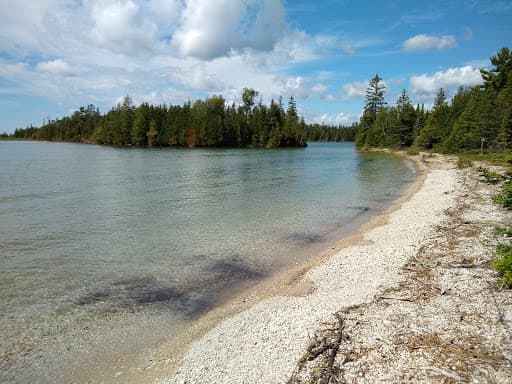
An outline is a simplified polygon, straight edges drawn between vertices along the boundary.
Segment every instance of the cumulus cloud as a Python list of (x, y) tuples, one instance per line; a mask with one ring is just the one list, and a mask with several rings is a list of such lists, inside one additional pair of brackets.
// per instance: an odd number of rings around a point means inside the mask
[(183, 5), (181, 0), (148, 0), (148, 6), (152, 13), (155, 18), (165, 27), (173, 29), (180, 17)]
[(50, 61), (37, 63), (36, 70), (40, 72), (47, 73), (55, 75), (72, 75), (74, 72), (71, 66), (66, 62), (60, 59)]
[(423, 74), (418, 76), (412, 76), (410, 79), (410, 88), (413, 94), (421, 96), (431, 96), (437, 93), (440, 88), (445, 88), (443, 89), (465, 86), (472, 86), (480, 84), (483, 82), (479, 70), (470, 66), (460, 67), (450, 68), (445, 71), (441, 71), (437, 72), (432, 75)]
[(432, 49), (437, 49), (439, 50), (449, 48), (454, 48), (456, 45), (456, 41), (454, 36), (450, 35), (439, 36), (435, 36), (429, 35), (421, 34), (407, 39), (403, 44), (404, 51), (411, 52), (426, 51)]
[(214, 2), (207, 0), (188, 0), (180, 20), (180, 24), (173, 36), (172, 42), (183, 56), (191, 56), (208, 60), (223, 56), (246, 49), (270, 51), (286, 29), (286, 15), (282, 1), (264, 0), (248, 0), (243, 2), (236, 0), (221, 0)]
[(227, 88), (227, 86), (221, 79), (221, 77), (215, 75), (208, 66), (202, 63), (198, 63), (188, 68), (173, 68), (171, 71), (170, 78), (172, 82), (182, 85), (189, 89), (211, 93), (219, 92)]
[(340, 40), (330, 35), (311, 35), (288, 24), (284, 0), (159, 0), (40, 0), (9, 3), (0, 2), (0, 14), (5, 16), (0, 28), (0, 45), (5, 55), (0, 58), (0, 78), (10, 82), (0, 92), (36, 96), (73, 108), (83, 104), (94, 103), (104, 110), (112, 106), (118, 97), (128, 94), (137, 102), (145, 100), (157, 103), (180, 103), (188, 99), (221, 93), (228, 100), (237, 101), (244, 86), (257, 89), (266, 103), (272, 98), (293, 96), (298, 99), (319, 98), (330, 101), (336, 99), (325, 84), (329, 84), (330, 73), (300, 77), (287, 75), (287, 69), (296, 64), (318, 59), (339, 51)]
[(325, 113), (317, 116), (313, 116), (311, 119), (314, 123), (332, 125), (349, 125), (359, 120), (358, 116), (354, 114), (348, 114), (341, 112), (342, 113), (332, 114)]
[(155, 24), (147, 20), (140, 20), (139, 6), (131, 0), (99, 1), (88, 1), (87, 3), (90, 8), (92, 21), (94, 26), (90, 32), (90, 36), (95, 43), (107, 47), (113, 51), (118, 51), (136, 54), (141, 51), (146, 52), (152, 49), (152, 44), (156, 30)]
[(365, 94), (368, 87), (368, 81), (364, 81), (362, 82), (354, 82), (347, 84), (346, 83), (343, 87), (343, 93), (342, 98), (343, 100), (347, 100), (355, 98), (361, 98), (365, 97)]

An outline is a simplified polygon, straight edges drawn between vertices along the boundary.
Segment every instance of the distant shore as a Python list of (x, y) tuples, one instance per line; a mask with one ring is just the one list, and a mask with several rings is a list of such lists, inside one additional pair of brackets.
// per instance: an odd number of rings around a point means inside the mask
[[(461, 171), (456, 169), (455, 160), (425, 155), (411, 156), (421, 170), (422, 175), (391, 208), (364, 225), (354, 233), (310, 263), (279, 277), (272, 286), (263, 291), (256, 289), (229, 308), (204, 318), (205, 324), (216, 320), (213, 329), (204, 324), (202, 337), (200, 325), (190, 339), (197, 338), (186, 348), (182, 359), (177, 362), (178, 370), (163, 382), (168, 383), (285, 383), (293, 376), (293, 383), (306, 383), (319, 368), (298, 362), (310, 351), (315, 340), (314, 335), (326, 328), (326, 323), (332, 323), (331, 330), (337, 326), (333, 314), (339, 311), (350, 313), (382, 301), (389, 291), (398, 288), (406, 279), (403, 268), (420, 254), (441, 225), (451, 220), (449, 213), (465, 198), (470, 198)], [(434, 365), (430, 372), (433, 383), (445, 369)], [(372, 373), (377, 380), (382, 371), (379, 366)], [(376, 336), (369, 335), (359, 343), (364, 343)], [(425, 374), (425, 372), (412, 372), (412, 376)], [(398, 375), (387, 380), (401, 380)], [(495, 376), (503, 379), (503, 371)], [(370, 373), (363, 371), (356, 378)], [(364, 322), (365, 310), (360, 313)], [(492, 210), (488, 215), (497, 217)], [(386, 359), (378, 354), (374, 358)], [(165, 355), (165, 347), (159, 352)], [(404, 301), (413, 301), (405, 296)], [(402, 302), (399, 296), (396, 302)]]

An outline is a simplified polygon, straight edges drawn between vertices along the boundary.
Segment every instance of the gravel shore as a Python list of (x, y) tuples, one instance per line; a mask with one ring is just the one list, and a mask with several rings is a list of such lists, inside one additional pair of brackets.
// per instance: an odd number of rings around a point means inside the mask
[(395, 288), (406, 278), (401, 271), (408, 261), (419, 253), (423, 245), (434, 235), (441, 224), (449, 219), (449, 208), (455, 207), (465, 189), (461, 173), (452, 162), (432, 158), (422, 160), (426, 174), (419, 190), (396, 210), (386, 217), (385, 223), (365, 233), (362, 239), (355, 244), (344, 248), (323, 263), (308, 271), (302, 279), (314, 288), (304, 296), (276, 296), (261, 301), (249, 308), (223, 321), (189, 346), (175, 375), (161, 383), (285, 383), (296, 370), (297, 364), (320, 329), (333, 320), (333, 314), (343, 309), (352, 308), (373, 302), (389, 289)]

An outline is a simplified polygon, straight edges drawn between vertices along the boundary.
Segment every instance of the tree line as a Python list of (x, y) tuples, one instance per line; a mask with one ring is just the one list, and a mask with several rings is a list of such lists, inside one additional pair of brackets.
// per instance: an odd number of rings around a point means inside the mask
[(384, 97), (386, 90), (381, 77), (377, 74), (369, 83), (366, 93), (366, 102), (356, 136), (356, 146), (361, 147), (412, 147), (450, 153), (481, 148), (483, 142), (486, 148), (494, 150), (512, 150), (512, 52), (506, 46), (489, 59), (493, 67), (488, 70), (480, 70), (484, 84), (472, 87), (461, 87), (449, 101), (442, 87), (438, 92), (431, 110), (427, 111), (423, 105), (413, 106), (405, 88), (393, 106), (387, 106)]
[(339, 127), (316, 124), (312, 125), (306, 124), (303, 118), (298, 116), (296, 103), (293, 97), (289, 98), (286, 111), (281, 97), (277, 102), (272, 100), (269, 106), (257, 101), (258, 92), (252, 89), (244, 88), (241, 105), (227, 105), (222, 96), (214, 96), (181, 105), (151, 105), (144, 103), (136, 107), (128, 96), (104, 115), (93, 105), (82, 107), (69, 116), (45, 122), (41, 127), (30, 127), (15, 130), (11, 138), (56, 141), (88, 142), (108, 145), (210, 147), (263, 147), (267, 148), (305, 146), (307, 141), (353, 141), (357, 127)]

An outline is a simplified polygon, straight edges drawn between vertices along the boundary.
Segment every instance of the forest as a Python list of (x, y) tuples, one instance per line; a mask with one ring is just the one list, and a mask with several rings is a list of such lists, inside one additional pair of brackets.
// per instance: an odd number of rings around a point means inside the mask
[(369, 83), (366, 93), (366, 102), (356, 136), (356, 144), (359, 148), (376, 147), (388, 147), (392, 148), (411, 147), (445, 153), (455, 153), (463, 151), (483, 149), (497, 151), (507, 151), (512, 149), (512, 52), (506, 46), (489, 59), (493, 68), (480, 70), (483, 81), (482, 85), (471, 87), (461, 87), (449, 101), (442, 87), (438, 92), (431, 110), (426, 110), (423, 105), (412, 106), (407, 90), (404, 89), (393, 106), (388, 106), (384, 98), (386, 90), (381, 77), (377, 74)]
[(23, 129), (16, 129), (9, 138), (37, 140), (83, 142), (122, 146), (130, 145), (137, 146), (225, 147), (255, 147), (266, 148), (306, 146), (307, 141), (354, 141), (358, 125), (347, 127), (337, 127), (315, 124), (310, 125), (305, 123), (304, 119), (298, 116), (296, 103), (293, 97), (290, 97), (285, 111), (282, 98), (277, 101), (272, 100), (269, 106), (265, 105), (260, 101), (256, 103), (258, 92), (252, 89), (244, 88), (242, 96), (243, 104), (238, 106), (234, 104), (227, 105), (223, 97), (215, 96), (182, 105), (162, 105), (156, 106), (143, 103), (136, 107), (129, 96), (103, 116), (94, 105), (82, 107), (71, 115), (60, 119), (49, 120), (40, 127), (30, 127)]
[(257, 100), (259, 93), (252, 89), (244, 88), (242, 96), (242, 105), (228, 104), (222, 96), (214, 96), (181, 105), (150, 105), (146, 103), (136, 106), (128, 96), (104, 115), (93, 105), (82, 107), (69, 116), (45, 122), (41, 127), (30, 127), (15, 130), (12, 135), (3, 134), (0, 138), (82, 142), (124, 146), (247, 147), (272, 148), (278, 147), (305, 146), (308, 141), (355, 141), (358, 148), (382, 147), (397, 148), (409, 147), (447, 153), (482, 149), (497, 151), (512, 149), (512, 52), (505, 46), (490, 58), (491, 69), (481, 69), (483, 84), (472, 87), (460, 87), (450, 100), (442, 88), (438, 92), (432, 107), (428, 109), (423, 105), (413, 105), (407, 90), (403, 90), (394, 105), (388, 105), (385, 100), (386, 89), (382, 78), (377, 74), (370, 81), (367, 89), (365, 106), (359, 123), (344, 127), (305, 123), (304, 119), (298, 116), (296, 102), (291, 96), (285, 109), (282, 98), (267, 105)]

